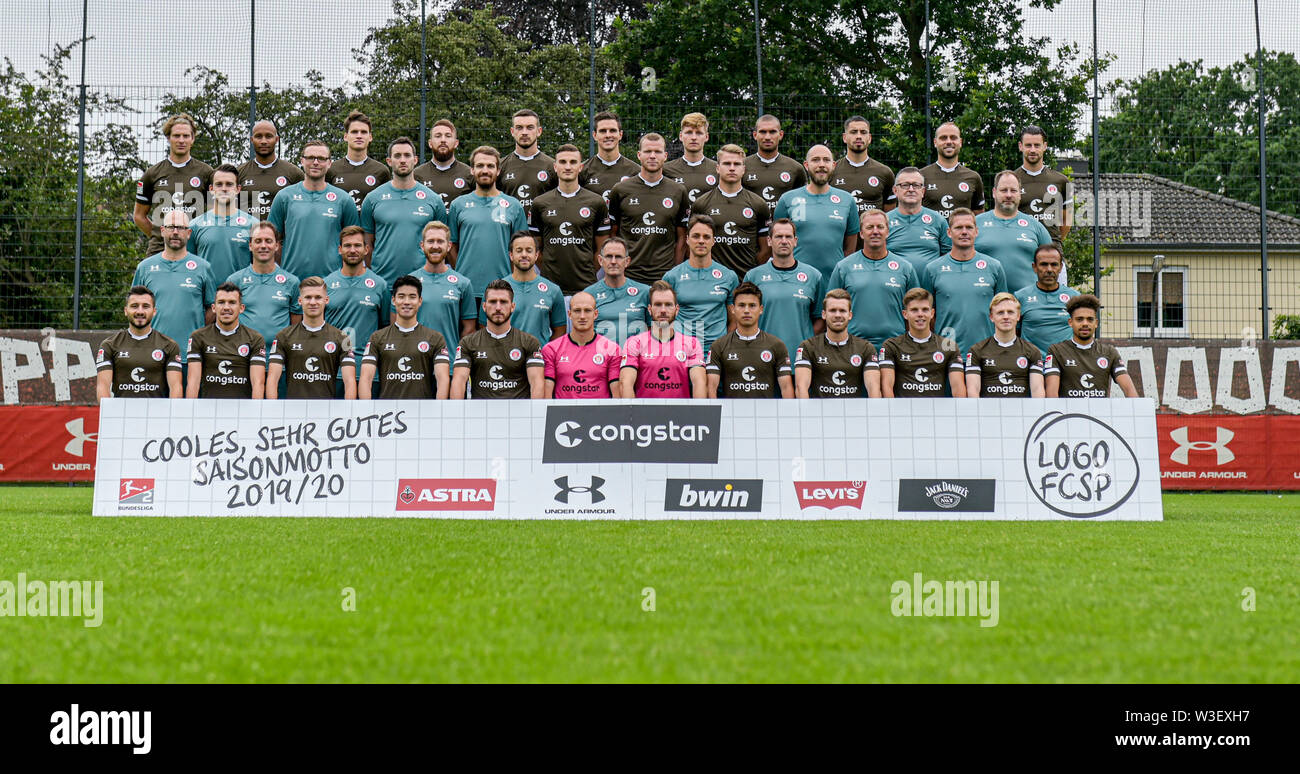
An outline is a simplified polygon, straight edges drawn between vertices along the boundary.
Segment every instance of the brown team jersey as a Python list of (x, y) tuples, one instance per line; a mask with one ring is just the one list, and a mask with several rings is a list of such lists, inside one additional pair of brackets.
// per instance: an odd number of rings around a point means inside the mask
[(720, 376), (717, 397), (780, 398), (781, 394), (778, 377), (792, 375), (791, 365), (787, 349), (781, 339), (761, 330), (754, 339), (746, 339), (733, 331), (713, 342), (706, 358), (706, 372)]
[(526, 218), (530, 215), (533, 202), (537, 196), (556, 187), (557, 183), (553, 167), (555, 159), (544, 153), (538, 152), (525, 160), (513, 151), (501, 158), (498, 179), (498, 187), (500, 191), (518, 199), (523, 206)]
[(663, 175), (683, 186), (687, 193), (688, 200), (693, 203), (701, 196), (717, 186), (718, 181), (716, 160), (705, 157), (693, 166), (684, 157), (680, 157), (664, 164)]
[(112, 371), (111, 389), (114, 397), (170, 397), (166, 376), (170, 371), (180, 373), (182, 366), (181, 354), (178, 345), (170, 338), (152, 329), (145, 337), (137, 339), (125, 328), (101, 342), (96, 357), (97, 371)]
[(940, 397), (944, 395), (946, 383), (950, 373), (960, 379), (964, 371), (962, 359), (959, 352), (941, 349), (938, 337), (933, 334), (923, 342), (918, 342), (906, 333), (886, 340), (877, 356), (878, 367), (882, 370), (893, 370), (895, 374), (893, 393), (895, 397)]
[(758, 265), (761, 240), (767, 238), (770, 214), (765, 202), (760, 195), (743, 188), (737, 194), (729, 195), (716, 188), (698, 196), (691, 208), (692, 214), (709, 216), (714, 222), (715, 245), (712, 254), (713, 258), (743, 278), (748, 271)]
[(175, 207), (182, 207), (192, 220), (207, 209), (206, 197), (213, 169), (207, 164), (192, 157), (185, 164), (177, 166), (168, 158), (147, 169), (136, 184), (136, 202), (149, 206), (148, 217), (153, 225), (146, 255), (152, 255), (162, 251), (164, 246), (160, 230), (165, 210)]
[(965, 207), (977, 211), (984, 209), (985, 201), (982, 179), (978, 173), (961, 164), (950, 171), (946, 171), (936, 162), (921, 169), (926, 187), (922, 205), (937, 211), (948, 219), (954, 209)]
[(802, 164), (787, 155), (779, 154), (771, 161), (767, 161), (756, 153), (745, 158), (745, 174), (743, 178), (743, 187), (760, 195), (768, 203), (769, 214), (775, 210), (776, 205), (782, 194), (792, 189), (806, 185), (806, 172)]
[(559, 285), (564, 295), (570, 295), (583, 290), (596, 282), (595, 237), (608, 235), (610, 228), (607, 203), (601, 196), (582, 187), (571, 195), (566, 195), (556, 188), (535, 198), (530, 220), (530, 231), (540, 238), (542, 256), (539, 266), (542, 275)]
[(350, 345), (343, 331), (327, 323), (314, 331), (300, 322), (278, 332), (268, 351), (268, 368), (271, 363), (281, 363), (287, 375), (284, 397), (290, 399), (331, 399), (335, 397), (335, 377), (346, 356), (350, 354)]
[(1061, 239), (1060, 228), (1062, 223), (1063, 209), (1073, 203), (1073, 198), (1068, 196), (1069, 179), (1063, 173), (1044, 167), (1037, 175), (1027, 172), (1023, 166), (1015, 171), (1021, 183), (1021, 197), (1019, 211), (1037, 219), (1046, 227), (1052, 239), (1058, 243)]
[(659, 280), (676, 262), (677, 227), (686, 227), (689, 218), (690, 208), (684, 187), (666, 178), (662, 178), (652, 186), (638, 174), (615, 185), (609, 196), (609, 212), (611, 224), (617, 228), (619, 236), (628, 241), (630, 262), (626, 275), (629, 279), (646, 284)]
[(1058, 397), (1106, 397), (1110, 395), (1112, 378), (1127, 372), (1126, 365), (1114, 345), (1094, 339), (1088, 347), (1081, 347), (1072, 338), (1051, 345), (1043, 362), (1044, 376), (1056, 374), (1060, 377)]
[(531, 389), (527, 374), (529, 368), (545, 368), (541, 348), (536, 338), (513, 326), (502, 338), (496, 338), (486, 327), (462, 338), (456, 354), (455, 368), (469, 368), (469, 389), (471, 398), (502, 399), (527, 399), (531, 397)]
[(303, 181), (304, 173), (300, 168), (281, 158), (277, 158), (269, 167), (263, 167), (252, 158), (240, 166), (238, 172), (242, 196), (246, 197), (247, 205), (243, 209), (251, 215), (260, 220), (266, 220), (276, 194), (285, 187)]
[(615, 185), (625, 179), (639, 175), (641, 170), (638, 164), (624, 156), (620, 155), (617, 161), (611, 164), (607, 163), (598, 156), (594, 156), (585, 163), (579, 175), (579, 181), (582, 186), (600, 195), (608, 201), (610, 191)]
[(1003, 346), (992, 336), (970, 347), (965, 357), (965, 373), (978, 373), (981, 377), (980, 397), (1030, 397), (1029, 380), (1031, 373), (1042, 374), (1043, 368), (1041, 351), (1022, 337), (1018, 337), (1009, 345)]
[(248, 326), (240, 324), (234, 331), (228, 334), (222, 331), (214, 323), (193, 332), (188, 343), (188, 361), (202, 363), (199, 398), (252, 398), (251, 366), (257, 365), (266, 367), (266, 349), (263, 337)]
[(825, 334), (818, 334), (801, 343), (795, 359), (795, 369), (803, 368), (811, 371), (809, 398), (848, 398), (867, 397), (864, 380), (867, 371), (879, 368), (876, 362), (876, 349), (868, 340), (849, 334), (846, 340), (837, 344), (830, 341)]
[(467, 164), (453, 159), (451, 163), (445, 170), (440, 168), (431, 160), (415, 168), (413, 172), (415, 179), (440, 195), (445, 207), (449, 208), (454, 199), (474, 189), (475, 185), (471, 168)]
[(874, 159), (869, 158), (860, 165), (854, 165), (845, 157), (838, 160), (834, 168), (830, 185), (851, 192), (857, 201), (859, 215), (871, 209), (883, 209), (886, 203), (895, 198), (893, 191), (895, 174), (888, 166)]
[(409, 330), (403, 330), (395, 323), (378, 330), (370, 337), (363, 355), (363, 363), (376, 365), (381, 399), (434, 399), (437, 393), (435, 366), (439, 361), (449, 363), (450, 359), (445, 340), (441, 333), (420, 324)]
[(346, 156), (333, 162), (328, 170), (327, 177), (328, 182), (348, 192), (353, 199), (359, 211), (366, 196), (376, 188), (391, 180), (391, 173), (388, 167), (373, 158), (368, 157), (359, 164), (354, 164)]

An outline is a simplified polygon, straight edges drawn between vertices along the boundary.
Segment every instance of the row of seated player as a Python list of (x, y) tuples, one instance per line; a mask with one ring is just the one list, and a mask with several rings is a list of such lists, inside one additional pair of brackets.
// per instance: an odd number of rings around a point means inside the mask
[(1068, 303), (1070, 338), (1053, 344), (1045, 355), (1016, 333), (1020, 303), (1005, 291), (994, 297), (987, 312), (995, 332), (962, 355), (953, 341), (933, 334), (933, 296), (921, 287), (906, 292), (902, 308), (908, 330), (885, 341), (881, 350), (847, 330), (853, 314), (848, 291), (833, 289), (823, 299), (826, 329), (800, 343), (792, 360), (782, 339), (762, 330), (763, 291), (745, 281), (731, 293), (729, 308), (736, 328), (712, 342), (706, 353), (698, 338), (677, 331), (678, 296), (671, 284), (659, 280), (648, 291), (651, 326), (621, 347), (595, 330), (598, 313), (594, 295), (576, 293), (569, 304), (570, 331), (546, 344), (511, 323), (516, 304), (514, 287), (504, 279), (490, 282), (485, 293), (486, 326), (463, 337), (453, 355), (441, 333), (419, 323), (423, 287), (409, 275), (394, 283), (394, 322), (370, 335), (363, 353), (359, 378), (347, 334), (325, 321), (325, 281), (314, 276), (299, 283), (302, 320), (278, 332), (268, 349), (260, 335), (240, 323), (241, 291), (230, 282), (218, 288), (214, 323), (192, 332), (183, 357), (176, 343), (153, 328), (153, 294), (145, 287), (133, 287), (126, 306), (129, 328), (103, 341), (97, 356), (99, 396), (181, 397), (183, 362), (189, 377), (183, 393), (188, 398), (278, 398), (285, 377), (284, 397), (295, 399), (561, 398), (892, 397), (1107, 397), (1113, 379), (1130, 398), (1137, 394), (1115, 347), (1095, 338), (1101, 303), (1091, 295), (1076, 296)]
[(836, 161), (827, 145), (809, 147), (802, 164), (779, 152), (782, 133), (778, 119), (765, 115), (754, 128), (758, 153), (748, 155), (735, 144), (716, 149), (716, 160), (704, 155), (709, 122), (698, 112), (683, 117), (679, 137), (686, 155), (667, 163), (665, 138), (650, 132), (638, 140), (638, 164), (620, 156), (621, 124), (614, 114), (597, 115), (593, 137), (601, 150), (587, 161), (575, 145), (560, 145), (552, 159), (537, 148), (541, 127), (532, 111), (520, 111), (511, 121), (516, 148), (504, 157), (492, 147), (475, 148), (466, 164), (455, 160), (455, 128), (450, 121), (437, 121), (428, 138), (434, 161), (418, 166), (414, 141), (399, 137), (388, 144), (387, 167), (365, 154), (371, 138), (369, 119), (354, 114), (344, 123), (349, 157), (333, 161), (324, 142), (305, 143), (297, 167), (277, 156), (278, 134), (270, 121), (258, 122), (251, 138), (257, 155), (242, 166), (223, 165), (214, 170), (189, 156), (194, 124), (185, 116), (174, 117), (165, 126), (172, 153), (143, 176), (138, 187), (135, 220), (150, 236), (150, 255), (164, 250), (163, 220), (167, 210), (179, 207), (194, 219), (187, 250), (211, 264), (218, 279), (251, 265), (251, 225), (269, 219), (285, 237), (276, 258), (280, 268), (297, 277), (324, 276), (341, 267), (334, 245), (343, 227), (362, 226), (368, 249), (364, 261), (389, 284), (420, 267), (419, 233), (429, 221), (445, 222), (451, 231), (448, 262), (474, 281), (478, 300), (486, 283), (507, 273), (506, 247), (511, 234), (528, 228), (540, 238), (541, 273), (567, 296), (589, 286), (597, 279), (599, 250), (609, 236), (621, 236), (629, 245), (628, 277), (647, 285), (686, 259), (686, 224), (694, 213), (714, 219), (718, 262), (742, 277), (770, 256), (765, 236), (771, 220), (787, 216), (802, 232), (795, 259), (828, 276), (838, 261), (864, 244), (861, 219), (872, 210), (886, 212), (889, 250), (918, 273), (951, 248), (945, 220), (965, 206), (977, 214), (976, 251), (1001, 263), (1009, 290), (1031, 283), (1033, 250), (1057, 240), (1069, 227), (1069, 202), (1063, 176), (1043, 166), (1044, 135), (1034, 126), (1021, 133), (1022, 167), (993, 176), (995, 208), (985, 214), (982, 177), (960, 164), (961, 134), (951, 123), (941, 126), (936, 141), (939, 163), (894, 171), (868, 156), (870, 124), (856, 115), (845, 122), (843, 157)]

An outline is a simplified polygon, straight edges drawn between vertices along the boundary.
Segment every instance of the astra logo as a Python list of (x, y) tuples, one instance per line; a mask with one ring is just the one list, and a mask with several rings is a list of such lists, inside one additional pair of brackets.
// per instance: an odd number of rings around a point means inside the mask
[(568, 475), (554, 479), (559, 490), (554, 498), (558, 502), (565, 504), (570, 504), (570, 495), (577, 493), (587, 495), (592, 505), (602, 502), (607, 498), (600, 490), (606, 482), (604, 478), (592, 476), (588, 486), (570, 486)]

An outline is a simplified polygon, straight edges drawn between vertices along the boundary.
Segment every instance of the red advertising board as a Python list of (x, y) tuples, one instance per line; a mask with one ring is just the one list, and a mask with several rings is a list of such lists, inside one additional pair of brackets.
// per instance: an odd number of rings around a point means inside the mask
[(98, 406), (0, 406), (0, 481), (93, 481), (99, 419)]
[(1197, 416), (1163, 414), (1156, 416), (1161, 464), (1162, 488), (1166, 490), (1269, 490), (1300, 489), (1300, 417), (1273, 415), (1240, 416), (1210, 415)]

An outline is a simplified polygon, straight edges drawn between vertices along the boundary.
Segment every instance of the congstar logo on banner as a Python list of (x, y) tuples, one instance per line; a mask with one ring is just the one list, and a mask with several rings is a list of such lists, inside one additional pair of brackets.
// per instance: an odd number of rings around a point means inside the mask
[(816, 507), (831, 509), (842, 507), (861, 509), (866, 483), (864, 479), (857, 481), (811, 481), (794, 483), (796, 493), (801, 510)]
[(899, 512), (994, 512), (996, 479), (900, 479), (898, 508)]
[(546, 464), (569, 463), (672, 463), (717, 464), (722, 406), (650, 405), (632, 405), (610, 406), (547, 406), (542, 462)]
[(763, 481), (755, 479), (668, 479), (665, 488), (664, 511), (757, 512), (762, 511), (762, 499)]
[(496, 480), (492, 479), (399, 479), (397, 488), (396, 511), (493, 511), (495, 507)]

